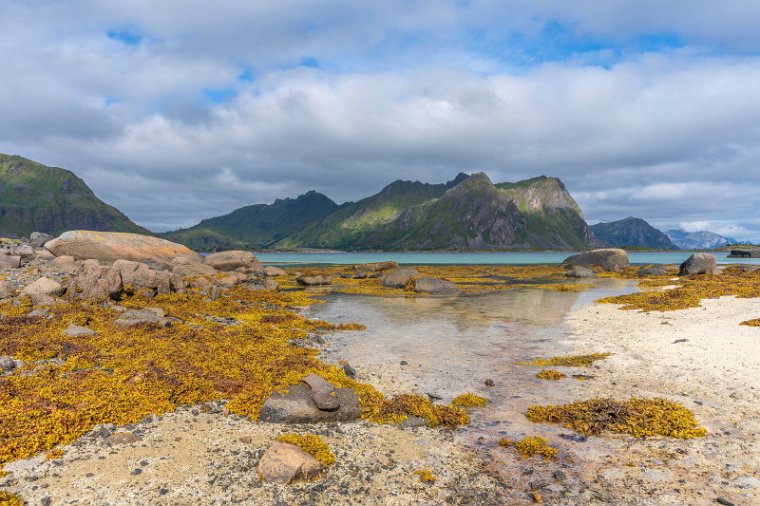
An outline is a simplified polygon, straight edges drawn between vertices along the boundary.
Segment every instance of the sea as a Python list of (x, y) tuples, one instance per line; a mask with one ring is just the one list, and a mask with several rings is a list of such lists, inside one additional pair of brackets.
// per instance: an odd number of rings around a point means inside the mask
[[(384, 261), (394, 261), (400, 264), (409, 265), (514, 265), (561, 264), (563, 260), (576, 252), (402, 252), (280, 252), (262, 251), (255, 254), (261, 262), (268, 264), (307, 265), (348, 265)], [(660, 264), (680, 264), (691, 255), (694, 251), (669, 251), (665, 252), (628, 252), (630, 262), (635, 265)], [(719, 264), (760, 264), (760, 258), (728, 258), (728, 251), (710, 252), (715, 255)]]

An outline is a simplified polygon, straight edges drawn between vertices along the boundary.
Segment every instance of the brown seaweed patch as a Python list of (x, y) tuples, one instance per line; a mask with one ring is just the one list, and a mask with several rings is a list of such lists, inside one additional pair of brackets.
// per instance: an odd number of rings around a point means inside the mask
[(567, 376), (563, 373), (554, 369), (545, 369), (538, 372), (535, 376), (540, 379), (551, 380), (561, 380)]
[(513, 447), (519, 454), (523, 458), (529, 458), (538, 455), (542, 456), (548, 460), (555, 458), (558, 453), (558, 450), (550, 446), (546, 439), (540, 436), (528, 436), (519, 441), (516, 441), (504, 438), (499, 441), (499, 445), (505, 447)]
[(525, 415), (534, 423), (558, 423), (583, 435), (597, 435), (605, 431), (628, 434), (641, 438), (655, 436), (663, 436), (682, 439), (701, 437), (706, 434), (706, 429), (700, 427), (692, 412), (679, 404), (662, 398), (632, 398), (626, 401), (619, 401), (607, 398), (595, 398), (588, 400), (563, 405), (531, 406)]
[(562, 367), (587, 367), (592, 365), (596, 361), (605, 359), (612, 355), (612, 353), (591, 353), (593, 354), (581, 355), (558, 356), (547, 358), (536, 359), (519, 363), (522, 365), (528, 365), (544, 367), (549, 367), (553, 366)]
[(329, 446), (324, 442), (320, 436), (312, 434), (303, 434), (287, 433), (276, 436), (275, 440), (295, 445), (305, 452), (311, 455), (317, 460), (327, 465), (331, 465), (336, 462), (336, 458)]

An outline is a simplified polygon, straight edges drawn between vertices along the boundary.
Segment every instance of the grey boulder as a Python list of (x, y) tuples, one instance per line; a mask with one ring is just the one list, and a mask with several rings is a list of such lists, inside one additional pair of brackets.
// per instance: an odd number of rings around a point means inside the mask
[(680, 265), (679, 276), (702, 274), (715, 274), (717, 270), (717, 261), (714, 255), (707, 253), (695, 253)]
[(304, 383), (288, 387), (287, 393), (283, 394), (278, 392), (273, 393), (265, 402), (260, 411), (259, 420), (265, 422), (302, 423), (349, 421), (358, 419), (361, 413), (358, 398), (353, 390), (349, 388), (341, 388), (335, 389), (335, 397), (339, 404), (339, 409), (330, 411), (320, 410), (312, 396), (312, 389)]
[(630, 266), (628, 256), (625, 250), (614, 248), (606, 248), (593, 250), (570, 256), (563, 261), (563, 265), (568, 266), (579, 266), (589, 268), (593, 266), (599, 266), (607, 271), (616, 272), (621, 272)]
[(424, 294), (435, 295), (458, 295), (460, 292), (459, 288), (453, 283), (437, 278), (426, 277), (415, 280), (414, 287), (415, 292)]

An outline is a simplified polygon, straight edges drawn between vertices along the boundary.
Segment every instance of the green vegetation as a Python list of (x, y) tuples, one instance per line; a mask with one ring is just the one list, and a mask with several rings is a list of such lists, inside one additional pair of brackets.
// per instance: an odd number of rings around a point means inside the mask
[(706, 430), (699, 426), (692, 412), (677, 403), (660, 398), (633, 398), (627, 401), (620, 401), (604, 398), (596, 398), (564, 405), (531, 406), (526, 415), (533, 423), (558, 423), (583, 435), (597, 435), (605, 431), (628, 434), (637, 437), (665, 436), (682, 439), (701, 437), (706, 434)]
[(119, 211), (98, 199), (82, 180), (66, 169), (49, 167), (21, 157), (0, 154), (0, 236), (28, 236), (31, 232), (39, 231), (57, 235), (67, 230), (79, 229), (143, 233), (150, 232), (135, 224)]

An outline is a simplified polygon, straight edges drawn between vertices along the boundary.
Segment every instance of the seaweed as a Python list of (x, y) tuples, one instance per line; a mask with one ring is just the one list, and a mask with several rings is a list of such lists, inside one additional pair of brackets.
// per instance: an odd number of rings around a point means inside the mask
[(555, 458), (559, 451), (549, 445), (547, 439), (540, 436), (528, 436), (519, 441), (515, 441), (507, 438), (503, 438), (499, 441), (499, 445), (505, 447), (513, 447), (522, 458), (529, 458), (538, 455), (542, 456), (547, 460)]
[(529, 408), (526, 414), (529, 420), (535, 423), (558, 423), (583, 435), (597, 435), (606, 431), (627, 434), (641, 438), (656, 436), (663, 436), (681, 439), (697, 438), (706, 435), (706, 429), (700, 427), (692, 412), (679, 404), (662, 398), (632, 398), (626, 401), (619, 401), (607, 398), (594, 398), (592, 399), (563, 405), (533, 406)]
[(488, 399), (482, 397), (472, 393), (466, 393), (458, 396), (453, 399), (451, 403), (454, 406), (467, 408), (478, 407), (482, 407), (488, 404)]
[(612, 355), (612, 353), (593, 353), (586, 355), (556, 356), (554, 357), (529, 360), (531, 361), (520, 362), (521, 365), (529, 365), (545, 367), (549, 366), (570, 367), (578, 367), (591, 366), (596, 361), (605, 359)]
[(551, 380), (561, 380), (567, 376), (563, 373), (554, 369), (545, 369), (538, 372), (535, 376), (540, 379)]
[(297, 446), (305, 452), (311, 455), (317, 460), (326, 465), (333, 465), (336, 461), (335, 456), (328, 445), (322, 440), (320, 436), (311, 434), (303, 434), (288, 433), (277, 436), (274, 440), (287, 443)]

